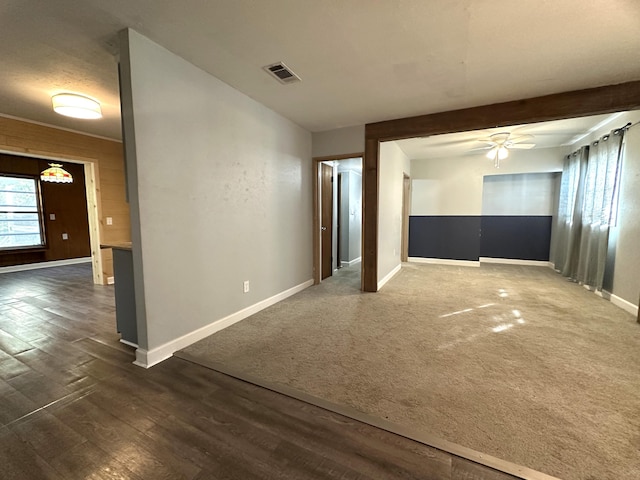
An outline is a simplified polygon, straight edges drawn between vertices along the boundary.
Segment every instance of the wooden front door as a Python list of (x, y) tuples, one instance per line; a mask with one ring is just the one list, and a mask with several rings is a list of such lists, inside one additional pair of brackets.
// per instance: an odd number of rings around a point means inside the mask
[(321, 244), (322, 260), (322, 273), (321, 278), (324, 279), (332, 275), (332, 230), (333, 208), (333, 167), (323, 163), (321, 166)]

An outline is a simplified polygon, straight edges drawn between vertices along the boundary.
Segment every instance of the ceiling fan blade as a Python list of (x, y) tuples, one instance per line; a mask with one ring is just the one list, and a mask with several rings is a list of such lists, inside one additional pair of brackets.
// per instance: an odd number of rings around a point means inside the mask
[(465, 153), (470, 154), (486, 153), (489, 150), (493, 148), (497, 148), (494, 146), (487, 146), (485, 147), (480, 147), (469, 150)]
[(519, 135), (510, 137), (508, 141), (512, 143), (513, 144), (522, 143), (524, 142), (533, 140), (534, 136), (532, 135), (526, 134), (522, 134), (524, 135)]
[(516, 144), (511, 144), (507, 146), (507, 148), (512, 149), (532, 149), (536, 145), (532, 143), (514, 143)]
[(485, 144), (489, 146), (484, 148), (496, 147), (494, 146), (499, 146), (499, 144), (492, 140), (487, 138), (488, 139), (481, 139), (477, 140), (477, 142)]

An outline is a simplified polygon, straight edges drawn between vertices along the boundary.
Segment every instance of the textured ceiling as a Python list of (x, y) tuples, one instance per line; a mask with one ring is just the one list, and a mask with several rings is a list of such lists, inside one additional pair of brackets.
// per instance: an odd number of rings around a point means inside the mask
[[(115, 37), (119, 29), (129, 26), (311, 131), (320, 131), (345, 126), (498, 102), (640, 79), (640, 0), (391, 0), (180, 0), (4, 0), (0, 5), (0, 59), (0, 113), (116, 138), (120, 136)], [(63, 90), (84, 93), (102, 101), (105, 118), (94, 121), (78, 121), (58, 116), (50, 110), (50, 95)], [(281, 85), (261, 70), (262, 66), (282, 60), (303, 79), (293, 85)]]
[(610, 124), (611, 129), (623, 126), (614, 122), (621, 114), (617, 113), (563, 120), (480, 130), (395, 141), (398, 145), (411, 160), (427, 159), (456, 158), (469, 155), (485, 155), (489, 149), (486, 143), (478, 140), (487, 138), (493, 134), (508, 132), (513, 137), (528, 135), (532, 136), (523, 143), (535, 143), (534, 149), (551, 148), (576, 144), (581, 145), (580, 141), (590, 132)]

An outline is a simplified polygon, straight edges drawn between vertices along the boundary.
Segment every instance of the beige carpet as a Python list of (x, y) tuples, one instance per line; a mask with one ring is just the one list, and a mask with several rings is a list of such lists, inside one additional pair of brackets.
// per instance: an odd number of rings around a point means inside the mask
[(433, 435), (476, 450), (568, 480), (640, 479), (640, 326), (631, 315), (544, 267), (488, 265), (478, 268), (407, 264), (377, 295), (359, 292), (359, 271), (346, 271), (318, 286), (306, 290), (184, 350), (189, 357), (225, 365), (273, 383), (281, 384)]

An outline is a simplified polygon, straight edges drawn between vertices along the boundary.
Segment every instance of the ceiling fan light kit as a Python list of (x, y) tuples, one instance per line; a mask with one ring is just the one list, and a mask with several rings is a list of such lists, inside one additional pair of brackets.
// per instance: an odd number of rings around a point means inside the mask
[(495, 168), (499, 168), (499, 161), (507, 158), (509, 154), (508, 149), (504, 146), (494, 146), (487, 154), (487, 158), (494, 160), (494, 164)]
[(536, 145), (532, 143), (523, 143), (533, 138), (533, 135), (523, 135), (512, 138), (510, 132), (495, 133), (486, 139), (480, 139), (480, 141), (488, 144), (489, 151), (486, 156), (490, 159), (494, 160), (494, 168), (500, 168), (500, 161), (506, 159), (509, 155), (509, 149), (531, 149)]

